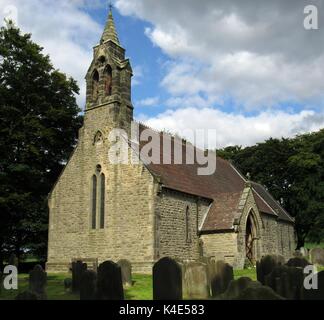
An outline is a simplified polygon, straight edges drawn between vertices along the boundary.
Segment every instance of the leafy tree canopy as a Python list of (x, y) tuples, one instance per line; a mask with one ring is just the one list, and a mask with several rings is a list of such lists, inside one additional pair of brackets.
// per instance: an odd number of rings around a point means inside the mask
[(43, 256), (46, 254), (48, 213), (47, 208), (47, 196), (62, 169), (65, 162), (76, 143), (78, 129), (81, 125), (82, 117), (78, 115), (80, 111), (76, 103), (75, 96), (79, 91), (76, 81), (62, 73), (54, 69), (48, 56), (43, 54), (41, 47), (32, 41), (30, 34), (24, 34), (10, 22), (6, 27), (0, 28), (0, 201), (0, 261), (5, 253), (14, 251), (18, 256), (26, 247)]

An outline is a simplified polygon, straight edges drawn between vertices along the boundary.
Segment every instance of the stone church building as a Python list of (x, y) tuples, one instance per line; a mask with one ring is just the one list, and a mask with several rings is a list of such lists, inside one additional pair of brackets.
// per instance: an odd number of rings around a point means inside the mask
[[(125, 49), (121, 46), (116, 31), (111, 11), (99, 44), (94, 47), (93, 59), (86, 76), (87, 88), (86, 107), (83, 126), (80, 130), (78, 143), (66, 166), (49, 196), (49, 235), (47, 271), (52, 272), (66, 272), (73, 259), (98, 259), (98, 261), (127, 259), (132, 262), (134, 272), (150, 274), (153, 263), (165, 255), (182, 260), (196, 260), (203, 256), (226, 260), (236, 268), (243, 268), (246, 261), (254, 262), (266, 254), (280, 254), (287, 258), (291, 256), (295, 248), (294, 220), (288, 214), (261, 185), (248, 180), (229, 162), (217, 157), (217, 168), (215, 174), (204, 176), (197, 175), (197, 164), (152, 164), (141, 161), (137, 164), (111, 164), (108, 158), (110, 143), (107, 137), (113, 128), (123, 128), (129, 132), (133, 116), (133, 108), (131, 100), (131, 88), (132, 68), (129, 60), (125, 58)], [(140, 130), (146, 128), (140, 124)]]

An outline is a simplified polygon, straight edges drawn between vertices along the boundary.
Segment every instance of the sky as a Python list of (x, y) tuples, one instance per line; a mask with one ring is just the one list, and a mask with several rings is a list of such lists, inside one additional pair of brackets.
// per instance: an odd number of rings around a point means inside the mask
[[(292, 137), (298, 134), (315, 131), (324, 128), (324, 0), (133, 0), (115, 0), (113, 12), (118, 35), (134, 70), (132, 85), (132, 99), (135, 110), (135, 118), (159, 130), (164, 129), (175, 133), (190, 129), (217, 129), (217, 148), (233, 145), (249, 146), (270, 138)], [(77, 80), (81, 90), (77, 100), (81, 109), (85, 107), (85, 75), (92, 59), (92, 47), (99, 42), (108, 13), (108, 0), (0, 0), (0, 19), (12, 18), (24, 33), (32, 33), (32, 39), (43, 47), (45, 53), (49, 54), (54, 66)], [(304, 8), (308, 5), (315, 5), (318, 10), (318, 30), (308, 30), (304, 29)]]

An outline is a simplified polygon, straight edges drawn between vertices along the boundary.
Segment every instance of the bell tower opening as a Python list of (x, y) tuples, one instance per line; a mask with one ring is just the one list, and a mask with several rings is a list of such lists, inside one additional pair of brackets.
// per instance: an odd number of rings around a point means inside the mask
[(93, 60), (86, 75), (87, 88), (86, 113), (94, 109), (103, 108), (107, 108), (108, 113), (116, 126), (120, 128), (128, 129), (133, 119), (133, 108), (131, 100), (131, 79), (133, 75), (133, 71), (129, 59), (125, 58), (125, 50), (120, 44), (111, 9), (110, 11), (106, 25), (99, 43), (93, 48)]
[(99, 94), (99, 74), (97, 70), (94, 70), (92, 78), (92, 98), (93, 102), (96, 102), (98, 98)]
[(107, 96), (111, 96), (112, 94), (112, 69), (110, 65), (107, 65), (105, 69), (104, 68), (104, 72), (105, 94)]

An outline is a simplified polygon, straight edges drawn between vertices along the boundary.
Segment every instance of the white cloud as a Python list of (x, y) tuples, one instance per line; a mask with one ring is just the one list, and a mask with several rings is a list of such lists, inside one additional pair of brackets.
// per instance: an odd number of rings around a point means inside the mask
[[(141, 116), (140, 120), (149, 126), (158, 130), (165, 130), (182, 135), (188, 129), (216, 129), (217, 133), (217, 140), (211, 142), (219, 148), (231, 145), (236, 145), (249, 146), (272, 137), (275, 138), (292, 137), (300, 133), (318, 130), (324, 126), (324, 113), (319, 115), (312, 111), (303, 111), (294, 114), (282, 111), (265, 111), (253, 116), (246, 116), (242, 114), (232, 113), (226, 113), (217, 109), (188, 107), (183, 109), (169, 110), (155, 117), (149, 117)], [(202, 142), (198, 140), (198, 145), (202, 148)], [(190, 140), (190, 135), (184, 136)]]
[[(303, 7), (308, 4), (303, 0), (258, 0), (258, 6), (253, 0), (206, 0), (202, 3), (195, 0), (159, 1), (141, 0), (117, 0), (116, 5), (122, 14), (136, 16), (151, 23), (152, 27), (145, 30), (152, 43), (162, 49), (173, 61), (162, 83), (173, 96), (202, 93), (215, 96), (220, 102), (227, 96), (231, 96), (236, 103), (248, 109), (261, 109), (275, 107), (284, 102), (291, 102), (316, 105), (323, 108), (324, 76), (324, 33), (321, 29), (316, 31), (306, 31), (303, 27)], [(317, 0), (320, 15), (319, 20), (324, 22), (324, 0)]]
[(136, 106), (143, 107), (147, 107), (156, 106), (159, 102), (159, 97), (148, 97), (150, 98), (143, 99), (137, 102), (136, 105)]
[(18, 21), (18, 25), (24, 33), (32, 33), (32, 40), (44, 47), (44, 52), (49, 55), (55, 67), (76, 79), (80, 87), (80, 95), (77, 97), (79, 106), (84, 106), (85, 102), (85, 90), (86, 90), (84, 77), (92, 59), (92, 52), (91, 47), (95, 45), (99, 40), (103, 28), (89, 15), (84, 10), (85, 7), (100, 7), (103, 3), (98, 0), (93, 1), (83, 0), (58, 0), (54, 1), (50, 0), (0, 0), (0, 20), (7, 15), (8, 7), (15, 8)]

